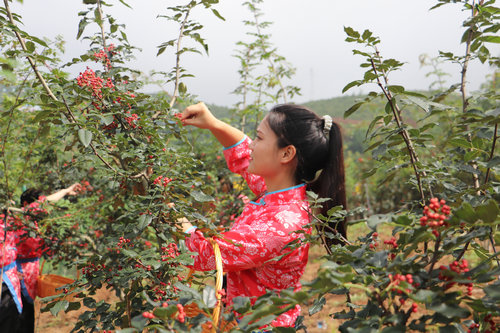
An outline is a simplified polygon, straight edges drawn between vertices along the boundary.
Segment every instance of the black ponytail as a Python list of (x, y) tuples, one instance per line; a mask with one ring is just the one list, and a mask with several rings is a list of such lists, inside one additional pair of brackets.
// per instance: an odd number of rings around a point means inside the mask
[[(292, 145), (297, 149), (297, 167), (295, 173), (296, 184), (307, 182), (307, 189), (316, 193), (319, 197), (332, 199), (323, 203), (323, 208), (318, 212), (327, 217), (327, 211), (333, 207), (342, 205), (343, 209), (347, 209), (346, 203), (345, 180), (342, 137), (340, 127), (333, 121), (330, 131), (325, 133), (325, 120), (309, 109), (303, 106), (288, 104), (275, 106), (271, 109), (267, 118), (270, 127), (278, 137), (278, 144), (280, 148)], [(344, 243), (340, 237), (333, 238), (323, 237), (325, 232), (338, 233), (346, 240), (346, 220), (334, 221), (318, 230), (329, 249), (332, 244)]]
[[(323, 216), (327, 216), (327, 212), (332, 208), (336, 206), (342, 206), (345, 211), (347, 209), (345, 185), (344, 156), (343, 158), (343, 146), (341, 130), (337, 123), (333, 122), (329, 134), (329, 144), (328, 159), (318, 179), (307, 186), (320, 197), (327, 198), (331, 198), (331, 200), (324, 202), (320, 212)], [(330, 222), (328, 227), (324, 226), (320, 232), (322, 233), (326, 232), (335, 233), (335, 229), (345, 240), (347, 231), (346, 220), (344, 220)], [(325, 240), (328, 247), (334, 244), (343, 244), (344, 242), (337, 238), (327, 238)]]

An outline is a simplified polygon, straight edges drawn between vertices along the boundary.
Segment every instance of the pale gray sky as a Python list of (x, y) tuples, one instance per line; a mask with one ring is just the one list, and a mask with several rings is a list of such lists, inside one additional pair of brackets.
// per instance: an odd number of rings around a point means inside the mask
[[(439, 50), (463, 54), (465, 46), (459, 42), (463, 32), (462, 23), (469, 13), (462, 12), (459, 4), (445, 6), (432, 11), (427, 10), (437, 2), (430, 0), (357, 0), (349, 1), (327, 0), (266, 0), (262, 7), (265, 20), (274, 22), (269, 31), (278, 50), (297, 70), (292, 84), (302, 88), (302, 96), (295, 98), (295, 103), (339, 96), (343, 87), (349, 82), (361, 78), (363, 71), (359, 66), (362, 57), (352, 55), (353, 44), (345, 42), (344, 26), (350, 26), (358, 30), (368, 29), (381, 38), (380, 50), (383, 56), (407, 62), (403, 69), (392, 76), (392, 84), (404, 85), (408, 89), (427, 89), (432, 80), (424, 77), (429, 68), (420, 69), (418, 55), (425, 53), (436, 57)], [(249, 12), (242, 6), (242, 0), (223, 0), (215, 7), (226, 19), (225, 23), (210, 13), (201, 9), (192, 13), (192, 17), (206, 26), (200, 33), (207, 39), (210, 50), (210, 55), (188, 55), (181, 62), (196, 78), (185, 80), (189, 90), (205, 102), (230, 106), (238, 100), (231, 92), (238, 84), (238, 60), (234, 57), (237, 41), (245, 39), (245, 33), (249, 29), (243, 25), (242, 20), (250, 19)], [(154, 0), (128, 0), (134, 10), (126, 8), (116, 0), (108, 0), (116, 5), (109, 10), (120, 23), (126, 24), (128, 38), (131, 44), (142, 48), (142, 52), (136, 54), (137, 60), (130, 65), (145, 72), (152, 70), (167, 71), (174, 67), (173, 49), (156, 58), (157, 46), (163, 42), (175, 38), (178, 33), (177, 27), (155, 16), (165, 13), (165, 8), (182, 1)], [(24, 0), (24, 4), (12, 3), (12, 9), (23, 16), (24, 29), (35, 36), (52, 38), (60, 33), (66, 41), (66, 61), (87, 49), (87, 42), (75, 40), (78, 22), (77, 12), (86, 8), (80, 0)], [(475, 61), (471, 66), (469, 80), (471, 89), (477, 89), (491, 69)], [(449, 84), (458, 82), (460, 69), (458, 65), (449, 64), (442, 68), (454, 76), (449, 79)], [(71, 68), (72, 73), (77, 73), (85, 68)], [(361, 91), (368, 92), (369, 87), (364, 87)], [(492, 48), (497, 54), (500, 48)]]

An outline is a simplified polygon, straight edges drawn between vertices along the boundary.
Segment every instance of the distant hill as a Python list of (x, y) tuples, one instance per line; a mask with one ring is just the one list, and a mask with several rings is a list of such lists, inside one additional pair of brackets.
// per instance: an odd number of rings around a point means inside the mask
[[(342, 96), (319, 100), (311, 101), (301, 104), (308, 107), (318, 114), (323, 115), (327, 114), (337, 119), (341, 119), (344, 117), (344, 113), (359, 100), (365, 99), (366, 95), (352, 95), (348, 96)], [(382, 108), (385, 106), (380, 102), (368, 104), (349, 117), (349, 120), (356, 122), (360, 120), (367, 120), (367, 111), (372, 115), (377, 108)], [(212, 104), (208, 105), (210, 109), (217, 117), (224, 118), (231, 118), (231, 112), (229, 107)], [(351, 121), (343, 121), (347, 123)]]

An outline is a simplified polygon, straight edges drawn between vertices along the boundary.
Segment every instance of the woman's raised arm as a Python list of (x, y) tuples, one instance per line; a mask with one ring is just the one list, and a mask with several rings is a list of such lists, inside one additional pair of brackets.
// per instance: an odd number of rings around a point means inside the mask
[(181, 114), (180, 119), (185, 125), (189, 125), (204, 129), (209, 129), (218, 141), (225, 147), (231, 146), (237, 143), (243, 139), (245, 135), (242, 131), (228, 124), (221, 121), (214, 116), (203, 102), (188, 106)]

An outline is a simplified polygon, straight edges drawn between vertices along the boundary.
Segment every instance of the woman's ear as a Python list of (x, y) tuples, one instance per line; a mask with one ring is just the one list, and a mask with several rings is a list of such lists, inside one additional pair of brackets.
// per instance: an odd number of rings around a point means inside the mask
[(281, 162), (284, 164), (286, 164), (294, 160), (294, 159), (296, 155), (296, 150), (295, 146), (291, 145), (289, 145), (283, 148), (282, 147), (281, 156)]

